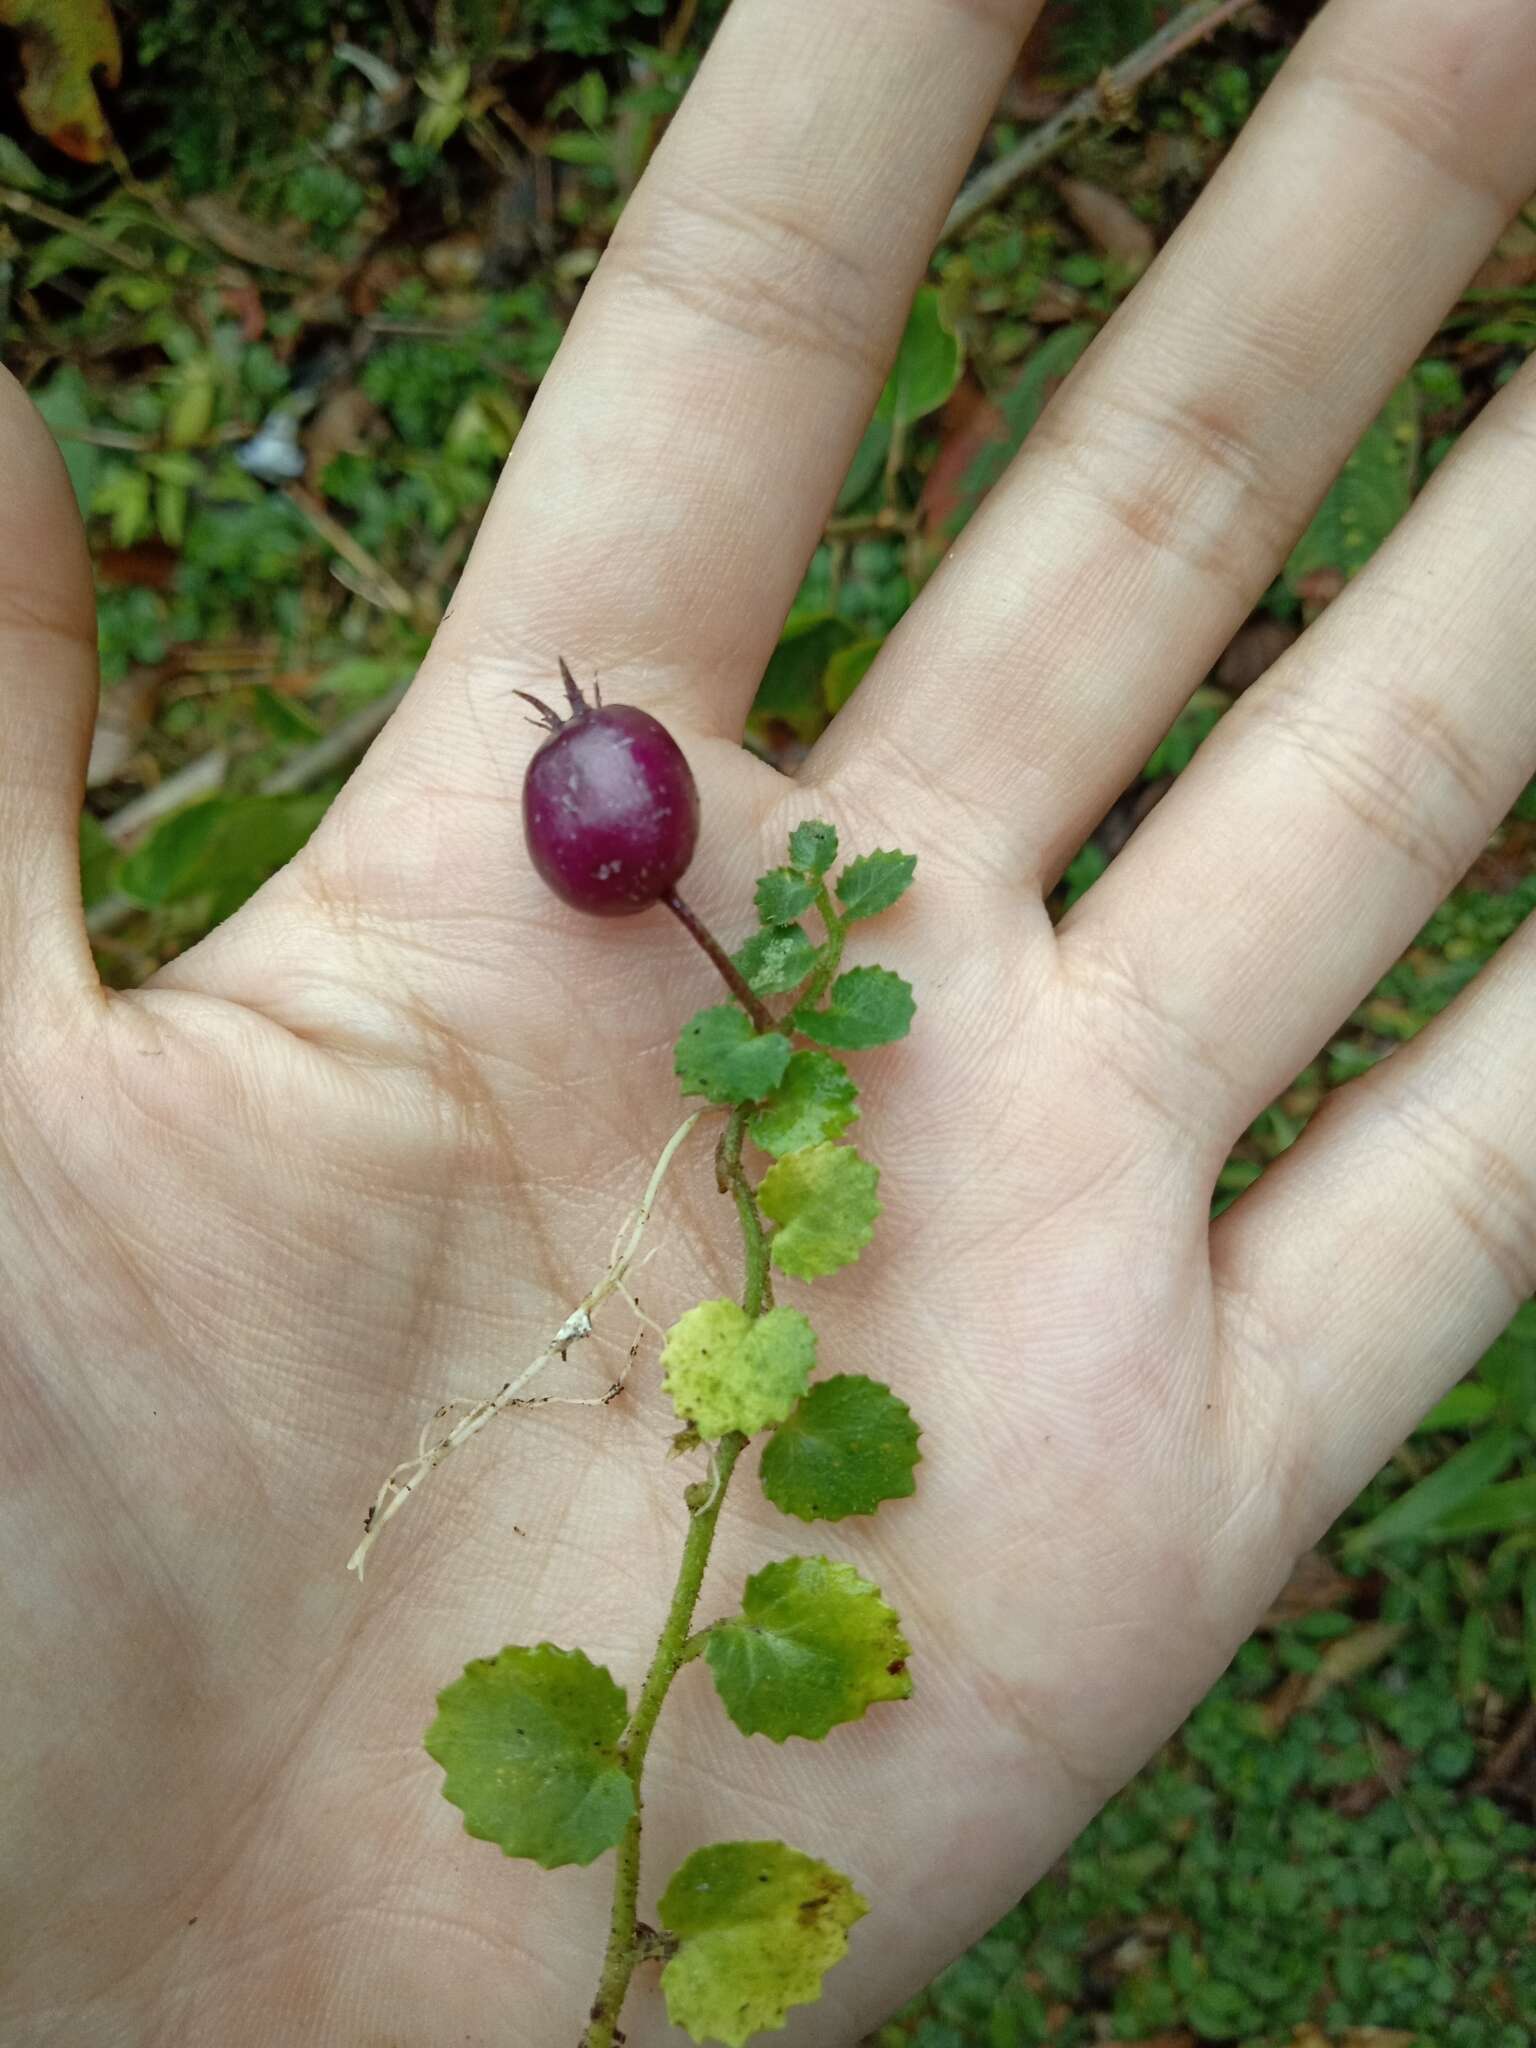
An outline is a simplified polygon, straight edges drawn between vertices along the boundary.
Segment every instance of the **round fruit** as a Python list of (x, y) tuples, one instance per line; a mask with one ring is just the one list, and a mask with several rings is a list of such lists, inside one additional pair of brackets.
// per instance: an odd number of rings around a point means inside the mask
[(530, 760), (522, 788), (525, 839), (535, 868), (555, 894), (579, 910), (606, 916), (634, 914), (669, 896), (692, 859), (697, 839), (699, 808), (696, 785), (684, 755), (665, 728), (648, 713), (632, 705), (588, 703), (561, 660), (570, 714), (564, 718), (530, 696), (551, 733)]

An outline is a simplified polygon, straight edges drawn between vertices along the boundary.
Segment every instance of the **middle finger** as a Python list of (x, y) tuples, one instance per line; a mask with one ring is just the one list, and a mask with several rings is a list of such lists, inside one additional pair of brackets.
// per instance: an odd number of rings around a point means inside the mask
[(1332, 0), (1287, 63), (1226, 164), (1158, 263), (1046, 412), (1012, 469), (958, 543), (812, 759), (811, 773), (888, 802), (941, 787), (958, 792), (979, 844), (1002, 866), (1048, 883), (1130, 780), (1268, 584), (1293, 539), (1362, 431), (1536, 177), (1536, 50), (1531, 0)]

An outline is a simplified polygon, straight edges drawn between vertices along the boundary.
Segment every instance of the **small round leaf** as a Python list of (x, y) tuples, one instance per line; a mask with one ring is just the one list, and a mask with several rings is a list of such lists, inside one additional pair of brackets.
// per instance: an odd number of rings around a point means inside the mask
[(709, 1300), (686, 1312), (669, 1330), (661, 1359), (665, 1387), (682, 1421), (693, 1424), (701, 1438), (712, 1441), (736, 1431), (749, 1435), (784, 1420), (805, 1388), (816, 1361), (815, 1335), (807, 1318), (797, 1310), (777, 1307), (753, 1320), (734, 1300)]
[(760, 1475), (764, 1493), (782, 1511), (808, 1521), (871, 1514), (885, 1501), (912, 1495), (915, 1489), (913, 1468), (919, 1459), (919, 1430), (906, 1405), (885, 1386), (863, 1375), (837, 1375), (816, 1384), (772, 1435), (763, 1452)]
[(909, 983), (895, 973), (877, 966), (854, 968), (836, 978), (822, 1008), (800, 1005), (793, 1014), (794, 1027), (819, 1044), (845, 1050), (867, 1049), (899, 1040), (908, 1033), (916, 1009)]
[(755, 1144), (777, 1158), (835, 1138), (858, 1116), (854, 1106), (859, 1091), (841, 1062), (822, 1052), (800, 1051), (793, 1054), (776, 1089), (765, 1106), (754, 1114), (748, 1127)]
[(819, 1999), (823, 1975), (847, 1953), (847, 1931), (869, 1908), (846, 1877), (819, 1861), (776, 1841), (718, 1843), (696, 1851), (676, 1870), (658, 1904), (661, 1926), (680, 1939), (679, 1949), (663, 1969), (661, 1981), (670, 2020), (698, 2043), (716, 2042), (739, 2048), (757, 2033), (782, 2029), (790, 2007)]
[(779, 1742), (793, 1736), (819, 1741), (834, 1727), (861, 1717), (872, 1703), (909, 1697), (912, 1687), (905, 1663), (909, 1652), (896, 1613), (884, 1603), (878, 1589), (849, 1565), (819, 1557), (795, 1557), (771, 1564), (746, 1581), (741, 1614), (708, 1630), (704, 1652), (724, 1707), (744, 1734), (762, 1733)]
[(754, 993), (762, 997), (794, 990), (816, 966), (817, 951), (799, 923), (765, 925), (749, 937), (733, 957), (734, 963)]
[(628, 1718), (627, 1696), (605, 1668), (593, 1664), (583, 1653), (546, 1643), (533, 1647), (506, 1647), (495, 1658), (474, 1660), (438, 1697), (438, 1713), (425, 1738), (425, 1748), (444, 1770), (443, 1795), (463, 1811), (465, 1830), (472, 1836), (497, 1843), (507, 1855), (529, 1859), (548, 1869), (590, 1862), (619, 1842), (634, 1811), (634, 1791), (617, 1752)]
[(779, 1032), (758, 1034), (747, 1016), (732, 1003), (708, 1007), (696, 1013), (684, 1028), (676, 1044), (674, 1066), (685, 1094), (698, 1094), (717, 1104), (738, 1104), (759, 1100), (771, 1094), (781, 1079), (790, 1056), (789, 1040)]
[(836, 858), (838, 850), (838, 836), (834, 827), (821, 820), (805, 820), (792, 829), (789, 841), (790, 860), (795, 867), (818, 876), (822, 875)]
[(770, 871), (759, 878), (755, 886), (754, 899), (761, 922), (765, 925), (777, 925), (797, 919), (816, 899), (816, 883), (794, 868), (781, 867)]
[(808, 1279), (828, 1274), (854, 1261), (872, 1237), (874, 1222), (882, 1208), (876, 1196), (878, 1171), (851, 1146), (823, 1143), (780, 1159), (765, 1176), (757, 1193), (761, 1210), (779, 1226), (770, 1242), (772, 1261), (792, 1276)]
[(872, 916), (890, 907), (904, 894), (912, 880), (917, 857), (894, 851), (880, 850), (852, 860), (839, 875), (836, 888), (845, 919), (852, 921)]

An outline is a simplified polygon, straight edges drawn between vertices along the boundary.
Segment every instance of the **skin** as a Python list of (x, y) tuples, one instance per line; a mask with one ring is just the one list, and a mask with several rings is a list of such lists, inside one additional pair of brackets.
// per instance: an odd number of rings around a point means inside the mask
[[(698, 1842), (775, 1834), (850, 1871), (875, 1905), (820, 2007), (795, 2015), (785, 2041), (844, 2048), (1003, 1910), (1181, 1719), (1316, 1535), (1536, 1283), (1536, 1093), (1528, 1083), (1536, 930), (1528, 928), (1426, 1033), (1343, 1094), (1213, 1230), (1207, 1201), (1228, 1143), (1332, 1033), (1463, 870), (1536, 764), (1536, 384), (1529, 369), (1500, 395), (1364, 575), (1230, 716), (1110, 872), (1054, 934), (1040, 896), (1243, 619), (1344, 454), (1536, 177), (1530, 0), (1333, 0), (1183, 230), (1072, 380), (796, 783), (738, 751), (742, 717), (899, 332), (907, 300), (1034, 9), (999, 0), (739, 1), (601, 267), (512, 458), (455, 603), (420, 679), (307, 850), (237, 918), (134, 995), (99, 989), (80, 921), (73, 837), (95, 690), (88, 565), (60, 465), (22, 395), (4, 390), (0, 626), (8, 737), (0, 762), (0, 1284), (6, 1292), (0, 1537), (5, 1618), (0, 2030), (15, 2047), (288, 2042), (358, 2048), (575, 2042), (602, 1943), (608, 1868), (543, 1875), (466, 1838), (418, 1741), (441, 1683), (508, 1640), (579, 1643), (634, 1688), (660, 1619), (681, 1539), (680, 1474), (658, 1456), (670, 1419), (648, 1357), (622, 1402), (502, 1420), (384, 1534), (363, 1590), (341, 1570), (377, 1484), (442, 1398), (491, 1392), (589, 1286), (678, 1113), (668, 1063), (678, 1022), (719, 990), (672, 919), (581, 920), (535, 882), (516, 827), (520, 770), (537, 739), (511, 689), (550, 690), (557, 652), (670, 723), (699, 775), (705, 828), (688, 893), (729, 934), (797, 817), (827, 815), (851, 845), (915, 848), (920, 884), (864, 946), (918, 989), (913, 1038), (865, 1062), (864, 1146), (883, 1168), (887, 1212), (871, 1253), (814, 1293), (824, 1364), (889, 1377), (928, 1424), (918, 1497), (800, 1543), (742, 1473), (703, 1606), (724, 1613), (744, 1572), (797, 1546), (857, 1560), (904, 1614), (918, 1692), (815, 1748), (741, 1739), (690, 1667), (662, 1718), (648, 1778), (646, 1899)], [(670, 1184), (641, 1289), (661, 1320), (736, 1284), (739, 1250), (701, 1143)], [(648, 1970), (625, 2017), (638, 2048), (668, 2037)], [(621, 1305), (607, 1358), (572, 1356), (567, 1387), (596, 1392), (629, 1332)]]

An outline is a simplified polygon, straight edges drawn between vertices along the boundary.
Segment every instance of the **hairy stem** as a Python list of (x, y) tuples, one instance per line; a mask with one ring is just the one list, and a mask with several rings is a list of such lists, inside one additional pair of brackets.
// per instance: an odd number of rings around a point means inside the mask
[(827, 937), (821, 949), (818, 964), (796, 1007), (809, 1007), (818, 1002), (835, 975), (840, 964), (847, 928), (846, 922), (839, 914), (824, 881), (818, 884), (816, 906), (825, 926)]
[(777, 1028), (776, 1020), (751, 989), (731, 959), (700, 918), (675, 890), (661, 900), (688, 931), (713, 963), (732, 994), (747, 1012), (759, 1032), (771, 1032)]
[[(678, 1575), (664, 1624), (628, 1730), (624, 1751), (626, 1772), (635, 1790), (634, 1812), (617, 1851), (609, 1940), (581, 2048), (617, 2048), (619, 2018), (635, 1966), (659, 1952), (637, 1918), (642, 1828), (642, 1777), (650, 1741), (673, 1678), (702, 1649), (702, 1636), (689, 1635), (731, 1475), (748, 1438), (733, 1432), (718, 1444), (709, 1480), (692, 1483), (685, 1492), (689, 1521)], [(749, 1108), (733, 1110), (720, 1150), (721, 1175), (735, 1199), (742, 1228), (745, 1269), (743, 1305), (748, 1315), (757, 1316), (770, 1296), (768, 1248), (756, 1202), (740, 1158)]]

